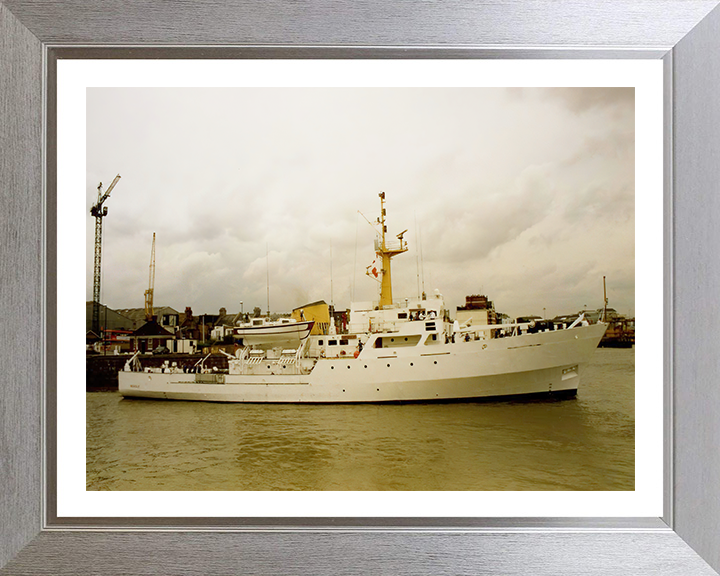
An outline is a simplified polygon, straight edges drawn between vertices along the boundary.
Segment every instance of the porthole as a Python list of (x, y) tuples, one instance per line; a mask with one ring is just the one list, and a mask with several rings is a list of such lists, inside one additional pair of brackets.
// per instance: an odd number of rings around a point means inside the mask
[(347, 368), (350, 369), (350, 365), (348, 365)]
[(390, 364), (387, 364), (387, 367), (390, 367)]
[(437, 365), (437, 361), (434, 361), (434, 364)]
[(367, 368), (369, 366), (365, 365), (364, 364), (364, 368)]
[(411, 362), (410, 365), (411, 366), (415, 365)]
[(331, 366), (331, 369), (334, 369), (334, 366)]

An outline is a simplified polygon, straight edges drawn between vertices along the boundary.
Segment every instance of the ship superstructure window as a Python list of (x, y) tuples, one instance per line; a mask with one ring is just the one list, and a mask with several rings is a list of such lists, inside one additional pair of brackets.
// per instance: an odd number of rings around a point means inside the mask
[(421, 335), (417, 334), (404, 337), (397, 336), (393, 337), (379, 337), (375, 340), (374, 347), (377, 348), (391, 348), (413, 346), (417, 345), (420, 341)]
[(331, 346), (333, 346), (337, 345), (337, 340), (329, 340), (328, 344)]
[(407, 313), (403, 312), (399, 313), (398, 314), (398, 319), (407, 319)]
[(435, 322), (427, 322), (426, 321), (425, 326), (426, 331), (432, 331), (436, 329), (436, 327)]

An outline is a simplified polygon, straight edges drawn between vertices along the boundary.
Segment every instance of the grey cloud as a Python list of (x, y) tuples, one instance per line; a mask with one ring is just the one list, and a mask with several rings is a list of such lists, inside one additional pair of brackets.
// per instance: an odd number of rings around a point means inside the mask
[(577, 87), (573, 88), (547, 88), (541, 89), (546, 97), (560, 101), (572, 112), (581, 113), (595, 109), (620, 106), (629, 109), (634, 108), (635, 96), (635, 89), (626, 87)]
[[(357, 211), (374, 221), (379, 208), (378, 191), (386, 190), (390, 239), (405, 228), (411, 251), (394, 260), (395, 297), (417, 293), (417, 267), (424, 264), (427, 289), (441, 288), (454, 306), (482, 286), (507, 311), (529, 307), (531, 299), (550, 292), (574, 302), (591, 297), (605, 267), (595, 247), (612, 232), (617, 240), (606, 249), (613, 277), (634, 277), (634, 252), (624, 242), (634, 234), (634, 120), (627, 93), (606, 92), (527, 89), (514, 91), (498, 89), (310, 90), (88, 90), (88, 209), (97, 179), (110, 180), (119, 170), (124, 177), (110, 200), (103, 257), (104, 298), (111, 307), (142, 306), (153, 230), (158, 233), (156, 301), (182, 309), (187, 305), (197, 312), (258, 305), (265, 310), (267, 263), (264, 252), (269, 249), (271, 308), (285, 311), (314, 299), (330, 299), (330, 246), (332, 242), (333, 296), (340, 308), (349, 305), (349, 298), (373, 299), (378, 286), (363, 273), (373, 258), (373, 232)], [(92, 219), (87, 215), (87, 294), (92, 292)], [(634, 294), (626, 283), (618, 283), (620, 307), (634, 307)], [(419, 262), (415, 220), (420, 230), (424, 262)]]

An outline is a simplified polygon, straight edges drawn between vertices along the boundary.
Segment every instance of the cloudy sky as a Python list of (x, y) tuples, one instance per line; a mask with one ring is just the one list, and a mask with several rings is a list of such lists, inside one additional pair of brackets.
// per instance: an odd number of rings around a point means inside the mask
[(512, 316), (544, 313), (549, 316), (602, 306), (602, 276), (607, 276), (609, 304), (623, 314), (635, 314), (634, 89), (617, 88), (508, 89), (498, 88), (296, 88), (92, 88), (87, 90), (86, 299), (92, 301), (94, 221), (88, 210), (97, 199), (97, 184), (109, 185), (118, 172), (122, 177), (106, 203), (108, 215), (103, 221), (102, 302), (112, 308), (143, 307), (148, 280), (152, 235), (156, 233), (155, 304), (212, 314), (224, 307), (230, 312), (267, 307), (267, 279), (269, 275), (271, 311), (280, 313), (321, 298), (343, 309), (353, 300), (377, 300), (378, 284), (364, 273), (374, 259), (372, 222), (379, 216), (379, 191), (386, 191), (389, 237), (407, 229), (408, 252), (393, 259), (394, 297), (416, 296), (423, 283), (428, 293), (439, 288), (451, 308), (464, 302), (465, 295), (483, 293), (493, 300), (497, 309)]

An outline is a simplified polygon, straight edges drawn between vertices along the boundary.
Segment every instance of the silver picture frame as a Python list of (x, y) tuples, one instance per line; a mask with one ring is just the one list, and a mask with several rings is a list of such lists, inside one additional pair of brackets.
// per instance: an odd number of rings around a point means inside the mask
[[(460, 0), (456, 2), (309, 2), (305, 4), (250, 0), (175, 2), (131, 0), (0, 0), (0, 312), (0, 574), (341, 574), (558, 574), (713, 575), (720, 569), (720, 395), (718, 379), (720, 267), (716, 253), (720, 231), (713, 218), (720, 209), (720, 14), (719, 0), (589, 1)], [(55, 273), (55, 65), (62, 58), (660, 58), (665, 72), (664, 279), (664, 348), (664, 515), (660, 518), (447, 518), (183, 519), (133, 518), (70, 519), (57, 517), (54, 487), (55, 469), (56, 292)]]

